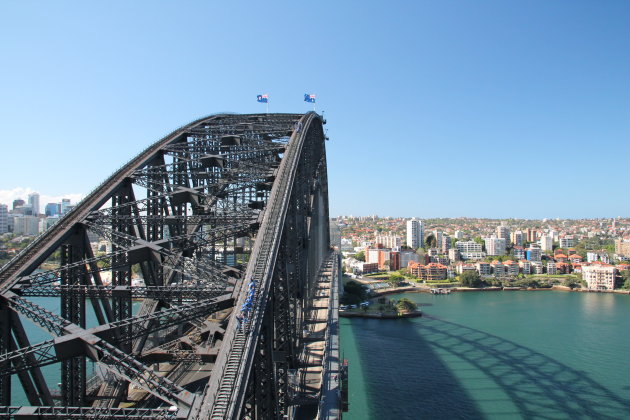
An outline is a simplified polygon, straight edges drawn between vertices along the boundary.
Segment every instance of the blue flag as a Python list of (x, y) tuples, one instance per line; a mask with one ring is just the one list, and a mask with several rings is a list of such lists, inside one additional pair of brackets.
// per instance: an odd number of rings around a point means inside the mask
[(267, 94), (260, 94), (262, 95), (257, 95), (257, 102), (264, 103), (268, 103), (269, 99), (269, 95)]
[(316, 102), (316, 95), (314, 94), (304, 94), (304, 100), (305, 102), (314, 103)]

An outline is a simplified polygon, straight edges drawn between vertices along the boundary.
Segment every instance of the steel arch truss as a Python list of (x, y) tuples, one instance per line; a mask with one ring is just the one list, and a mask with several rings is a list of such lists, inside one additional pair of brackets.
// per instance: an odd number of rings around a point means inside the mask
[[(314, 113), (305, 114), (215, 115), (192, 122), (151, 145), (108, 178), (73, 209), (0, 270), (0, 418), (238, 418), (281, 418), (289, 413), (293, 404), (289, 373), (299, 367), (302, 310), (312, 291), (312, 280), (329, 247), (326, 160), (321, 117)], [(44, 341), (30, 337), (24, 324), (32, 323), (44, 329), (52, 338)]]
[[(302, 309), (311, 292), (312, 280), (329, 247), (326, 163), (322, 120), (316, 113), (305, 114), (216, 115), (192, 122), (151, 145), (115, 173), (0, 271), (0, 418), (234, 418), (245, 415), (255, 418), (282, 418), (296, 402), (291, 399), (290, 371), (299, 367)], [(32, 340), (24, 323), (35, 323), (52, 337), (46, 341)], [(22, 393), (30, 405), (16, 404)]]

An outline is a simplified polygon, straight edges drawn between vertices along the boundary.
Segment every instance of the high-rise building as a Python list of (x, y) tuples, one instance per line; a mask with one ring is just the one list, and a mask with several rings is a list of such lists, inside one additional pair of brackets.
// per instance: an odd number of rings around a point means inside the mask
[(13, 201), (12, 210), (15, 210), (16, 208), (24, 206), (26, 204), (24, 200), (20, 199), (17, 199)]
[(530, 248), (526, 248), (526, 256), (527, 260), (534, 262), (538, 262), (542, 260), (542, 251), (539, 245), (537, 244), (531, 244)]
[(507, 245), (510, 241), (510, 231), (508, 227), (502, 224), (496, 228), (496, 237), (500, 239), (504, 239)]
[(70, 203), (70, 199), (67, 199), (63, 198), (61, 202), (61, 214), (63, 215), (67, 213), (68, 209), (71, 205)]
[(506, 254), (506, 243), (507, 241), (503, 238), (498, 238), (494, 235), (489, 238), (484, 238), (485, 243), (486, 247), (486, 251), (488, 256), (498, 256)]
[(542, 235), (539, 242), (541, 247), (542, 251), (552, 251), (553, 249), (553, 238), (550, 236), (546, 235)]
[[(59, 214), (60, 212), (60, 204), (58, 203), (48, 203), (45, 207), (45, 215), (50, 217), (51, 216), (55, 216)], [(331, 226), (333, 226), (332, 223)]]
[(449, 235), (445, 234), (443, 234), (441, 238), (441, 242), (437, 244), (442, 253), (448, 253), (448, 252), (451, 247), (451, 239)]
[(38, 216), (40, 213), (40, 207), (39, 202), (40, 196), (37, 192), (28, 195), (28, 203), (31, 208), (33, 217), (34, 216)]
[(532, 242), (536, 242), (537, 238), (537, 230), (528, 228), (525, 232), (527, 237), (527, 241), (531, 243)]
[(0, 204), (0, 234), (7, 233), (8, 231), (8, 206), (3, 204)]
[(441, 249), (442, 240), (443, 232), (441, 231), (435, 230), (432, 232), (435, 239), (437, 248)]
[(407, 236), (406, 241), (407, 242), (407, 246), (413, 249), (417, 249), (423, 245), (424, 235), (424, 228), (422, 220), (418, 220), (414, 218), (413, 218), (406, 223)]
[(525, 235), (524, 234), (521, 230), (517, 230), (517, 231), (511, 233), (510, 235), (512, 244), (522, 247), (524, 242)]
[(560, 239), (560, 248), (570, 248), (575, 246), (575, 240), (573, 235), (568, 235)]
[(39, 234), (40, 229), (39, 222), (39, 218), (35, 216), (23, 216), (19, 217), (14, 217), (14, 232), (16, 235), (20, 235), (35, 236)]

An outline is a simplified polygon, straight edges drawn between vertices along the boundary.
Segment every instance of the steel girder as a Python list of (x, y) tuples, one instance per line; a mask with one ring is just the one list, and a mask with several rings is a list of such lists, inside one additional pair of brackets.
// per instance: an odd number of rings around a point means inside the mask
[[(198, 418), (205, 415), (236, 417), (249, 411), (256, 418), (280, 417), (290, 412), (291, 402), (287, 374), (295, 365), (301, 338), (301, 308), (308, 295), (314, 265), (328, 246), (328, 237), (312, 233), (314, 216), (322, 226), (328, 219), (324, 140), (321, 117), (311, 114), (219, 115), (203, 118), (177, 130), (147, 148), (100, 185), (76, 207), (0, 271), (0, 405), (0, 417), (27, 418)], [(41, 326), (57, 338), (31, 345), (18, 313)], [(17, 374), (32, 407), (12, 407), (10, 377)], [(57, 363), (61, 364), (61, 380), (42, 377), (40, 367)], [(89, 359), (111, 372), (100, 380), (85, 369)], [(61, 382), (62, 406), (52, 407), (50, 384)], [(256, 302), (245, 324), (237, 319), (247, 298)], [(57, 299), (58, 312), (29, 299), (36, 297)], [(205, 320), (211, 316), (224, 327), (209, 331)], [(127, 398), (134, 399), (134, 409), (119, 409), (117, 404)], [(227, 393), (230, 397), (226, 410), (217, 402)], [(254, 293), (248, 286), (254, 278), (261, 280)], [(200, 365), (213, 369), (204, 378)], [(97, 237), (107, 249), (94, 248)], [(133, 310), (132, 301), (140, 299), (140, 307)], [(142, 277), (144, 285), (133, 280), (136, 274)], [(236, 362), (236, 378), (230, 368)]]

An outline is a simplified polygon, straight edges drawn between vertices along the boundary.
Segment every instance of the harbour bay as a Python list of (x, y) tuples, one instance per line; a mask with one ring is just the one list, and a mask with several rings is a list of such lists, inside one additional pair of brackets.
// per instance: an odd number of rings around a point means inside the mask
[(624, 295), (544, 291), (534, 292), (513, 291), (485, 293), (455, 293), (444, 296), (421, 294), (391, 295), (391, 299), (406, 297), (418, 303), (424, 314), (422, 318), (398, 320), (341, 319), (342, 351), (349, 362), (350, 388), (349, 394), (350, 412), (343, 416), (351, 419), (502, 418), (624, 418), (630, 413), (630, 389), (628, 385), (628, 370), (624, 357), (630, 345), (630, 338), (625, 332), (623, 320), (630, 316), (630, 298)]

